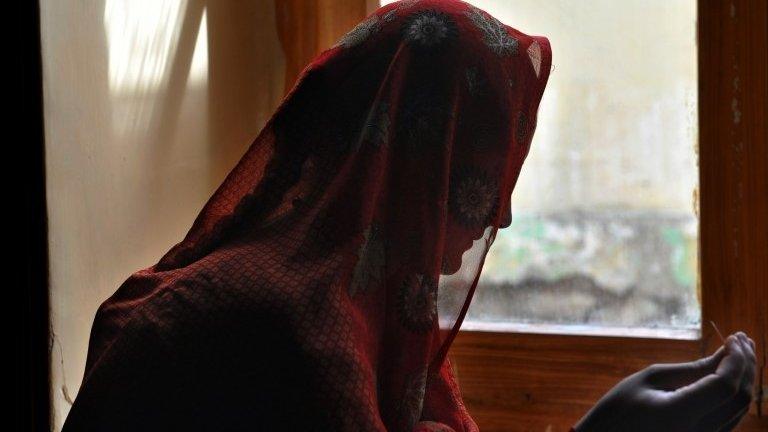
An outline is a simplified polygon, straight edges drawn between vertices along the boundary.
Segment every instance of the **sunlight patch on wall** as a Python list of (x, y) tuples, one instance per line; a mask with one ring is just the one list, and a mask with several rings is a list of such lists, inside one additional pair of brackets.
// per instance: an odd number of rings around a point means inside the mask
[(186, 1), (167, 0), (159, 1), (107, 0), (103, 18), (108, 50), (108, 77), (112, 111), (112, 122), (115, 132), (121, 136), (138, 136), (149, 133), (151, 129), (168, 129), (163, 123), (171, 122), (185, 91), (206, 90), (208, 79), (208, 35), (206, 10), (199, 6), (193, 9)]
[(207, 14), (207, 10), (204, 10), (203, 13), (200, 26), (195, 44), (194, 52), (191, 65), (188, 85), (195, 86), (207, 82), (208, 74), (208, 35)]
[(182, 18), (186, 8), (186, 2), (173, 0), (134, 0), (129, 2), (122, 0), (107, 0), (104, 12), (104, 22), (109, 52), (109, 82), (111, 91), (120, 93), (151, 92), (160, 88), (167, 73), (181, 28)]

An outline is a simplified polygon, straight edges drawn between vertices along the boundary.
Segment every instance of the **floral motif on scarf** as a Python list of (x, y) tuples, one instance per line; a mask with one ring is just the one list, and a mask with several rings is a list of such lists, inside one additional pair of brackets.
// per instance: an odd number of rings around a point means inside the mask
[(508, 56), (516, 54), (519, 42), (508, 33), (503, 23), (491, 16), (486, 14), (481, 10), (472, 6), (469, 11), (465, 13), (467, 16), (484, 35), (484, 41), (491, 51), (500, 56)]
[(495, 211), (498, 204), (498, 186), (491, 176), (478, 169), (471, 167), (458, 168), (451, 178), (449, 201), (449, 209), (459, 222), (468, 227), (481, 228), (488, 224)]
[(474, 97), (481, 95), (484, 93), (486, 83), (478, 68), (475, 65), (466, 69), (465, 74), (466, 80), (467, 90), (470, 95)]
[(457, 34), (456, 25), (448, 15), (431, 10), (425, 10), (411, 15), (405, 22), (403, 26), (403, 36), (406, 42), (414, 46), (427, 49), (439, 46), (448, 40), (455, 38)]
[(405, 376), (405, 387), (398, 411), (403, 425), (403, 430), (412, 430), (421, 417), (426, 388), (427, 372), (427, 368), (421, 368)]
[(341, 38), (333, 47), (351, 48), (360, 45), (370, 37), (381, 29), (383, 24), (395, 20), (400, 12), (404, 9), (409, 8), (416, 4), (421, 0), (410, 0), (406, 1), (402, 1), (398, 7), (388, 12), (381, 15), (375, 13), (370, 15), (369, 17), (361, 22)]
[(401, 322), (405, 328), (414, 333), (427, 333), (433, 328), (434, 322), (437, 315), (437, 282), (431, 277), (419, 274), (407, 276), (400, 290), (397, 306)]

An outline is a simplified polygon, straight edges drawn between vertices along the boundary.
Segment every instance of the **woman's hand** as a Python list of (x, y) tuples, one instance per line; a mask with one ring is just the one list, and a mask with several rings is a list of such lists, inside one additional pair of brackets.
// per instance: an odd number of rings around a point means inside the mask
[(576, 432), (631, 431), (685, 432), (731, 431), (747, 411), (752, 398), (752, 392), (756, 371), (755, 344), (742, 331), (728, 337), (722, 347), (711, 356), (687, 363), (653, 365), (624, 379), (599, 400), (597, 404), (575, 426)]

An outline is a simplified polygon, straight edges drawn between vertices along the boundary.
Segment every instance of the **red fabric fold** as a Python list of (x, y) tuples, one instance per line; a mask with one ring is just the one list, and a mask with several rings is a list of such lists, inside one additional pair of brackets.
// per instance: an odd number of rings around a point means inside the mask
[(501, 23), (486, 12), (460, 1), (408, 0), (381, 7), (305, 68), (296, 84), (243, 157), (199, 214), (186, 237), (150, 268), (136, 272), (99, 308), (92, 330), (85, 376), (63, 431), (129, 430), (476, 431), (477, 427), (464, 406), (446, 355), (474, 293), (484, 259), (498, 228), (510, 224), (510, 197), (532, 139), (538, 107), (550, 71), (551, 53), (547, 38), (529, 36)]

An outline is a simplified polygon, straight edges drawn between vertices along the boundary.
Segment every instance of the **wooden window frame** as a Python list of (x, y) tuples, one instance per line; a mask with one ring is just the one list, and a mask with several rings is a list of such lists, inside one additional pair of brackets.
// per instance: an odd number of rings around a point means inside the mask
[[(700, 288), (703, 324), (713, 320), (723, 333), (745, 330), (756, 341), (759, 372), (755, 391), (756, 398), (747, 415), (737, 429), (741, 431), (768, 431), (766, 344), (768, 339), (768, 148), (766, 105), (768, 98), (768, 2), (746, 0), (700, 0), (697, 9), (699, 101), (700, 227)], [(461, 330), (450, 353), (466, 404), (483, 432), (529, 430), (554, 432), (567, 430), (609, 389), (624, 377), (653, 363), (689, 361), (713, 352), (721, 343), (711, 326), (702, 324), (700, 339), (690, 340), (643, 337), (593, 336), (476, 331)]]

